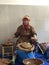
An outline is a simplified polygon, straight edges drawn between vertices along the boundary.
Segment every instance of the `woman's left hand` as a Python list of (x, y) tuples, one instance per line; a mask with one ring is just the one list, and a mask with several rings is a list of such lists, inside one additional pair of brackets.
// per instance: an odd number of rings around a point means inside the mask
[(37, 41), (37, 36), (35, 34), (32, 38), (31, 36), (31, 40), (36, 41)]

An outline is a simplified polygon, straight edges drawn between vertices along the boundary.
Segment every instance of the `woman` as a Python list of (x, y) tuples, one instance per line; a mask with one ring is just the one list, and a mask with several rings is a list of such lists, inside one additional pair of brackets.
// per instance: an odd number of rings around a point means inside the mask
[(25, 18), (22, 19), (22, 25), (20, 25), (17, 29), (16, 33), (14, 35), (11, 39), (19, 37), (18, 38), (17, 42), (16, 40), (16, 46), (18, 43), (25, 42), (30, 42), (32, 44), (36, 45), (37, 37), (36, 31), (35, 31), (34, 27), (33, 27), (29, 24), (30, 20), (30, 17), (27, 15), (23, 17)]
[[(22, 19), (22, 25), (20, 25), (17, 29), (16, 33), (14, 35), (11, 39), (19, 37), (18, 38), (18, 40), (16, 42), (16, 46), (21, 43), (26, 42), (27, 45), (28, 41), (31, 45), (34, 44), (36, 50), (36, 48), (37, 42), (36, 44), (37, 40), (37, 35), (35, 30), (34, 27), (33, 27), (29, 24), (30, 20), (30, 17), (27, 15), (23, 17), (25, 18)], [(29, 55), (29, 58), (33, 58), (34, 57), (33, 52), (29, 52), (29, 53), (21, 50), (17, 50), (16, 52), (18, 55), (18, 57), (22, 60), (20, 62), (23, 60), (21, 59), (28, 58)]]

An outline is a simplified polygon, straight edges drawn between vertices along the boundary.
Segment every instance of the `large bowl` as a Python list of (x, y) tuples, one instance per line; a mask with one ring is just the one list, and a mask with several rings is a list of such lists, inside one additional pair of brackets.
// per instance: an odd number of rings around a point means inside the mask
[(36, 59), (27, 59), (23, 60), (23, 64), (26, 65), (42, 65), (43, 63), (43, 61), (39, 59), (35, 58)]
[(21, 50), (28, 52), (35, 50), (34, 49), (34, 45), (32, 45), (29, 43), (23, 42), (25, 43), (21, 43), (16, 46)]

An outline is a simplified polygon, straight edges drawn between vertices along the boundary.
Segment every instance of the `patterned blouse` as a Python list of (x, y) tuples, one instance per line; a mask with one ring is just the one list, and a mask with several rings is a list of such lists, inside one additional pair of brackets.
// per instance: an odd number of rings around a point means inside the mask
[(31, 37), (34, 37), (32, 36), (37, 35), (35, 30), (34, 27), (33, 28), (30, 24), (30, 28), (26, 30), (25, 31), (22, 25), (20, 25), (17, 29), (16, 34), (15, 32), (15, 37), (18, 37), (18, 39), (16, 43), (26, 42), (30, 42), (31, 41)]

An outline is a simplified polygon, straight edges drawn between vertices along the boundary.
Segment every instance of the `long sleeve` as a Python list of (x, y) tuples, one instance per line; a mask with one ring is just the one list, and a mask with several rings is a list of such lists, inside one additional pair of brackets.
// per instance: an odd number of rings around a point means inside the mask
[(15, 37), (18, 37), (20, 34), (20, 27), (18, 27), (16, 33), (15, 32)]
[(34, 27), (31, 27), (31, 36), (37, 35), (36, 31), (35, 31)]

